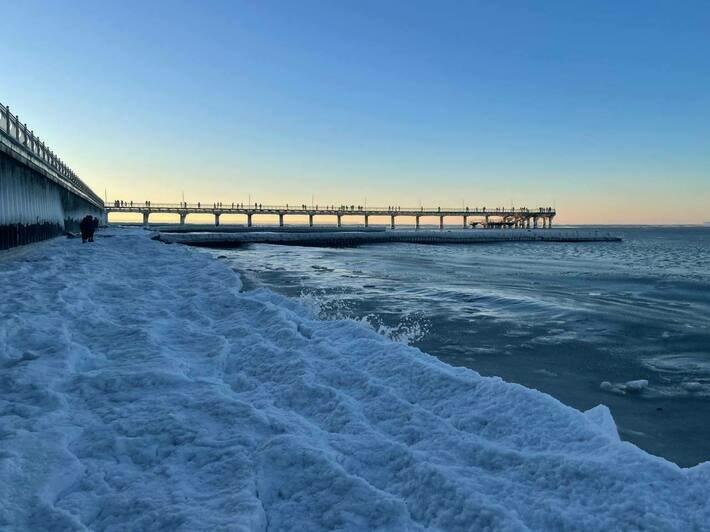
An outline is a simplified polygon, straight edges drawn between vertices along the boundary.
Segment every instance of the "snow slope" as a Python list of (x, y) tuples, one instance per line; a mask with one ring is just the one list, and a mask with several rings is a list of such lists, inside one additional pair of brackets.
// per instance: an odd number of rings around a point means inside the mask
[(103, 231), (93, 246), (61, 238), (0, 257), (0, 528), (12, 530), (298, 529), (589, 530), (701, 530), (710, 524), (710, 465), (685, 470), (619, 440), (607, 409), (599, 407), (585, 415), (541, 393), (447, 365), (411, 347), (388, 340), (351, 321), (317, 321), (303, 304), (264, 290), (241, 294), (238, 274), (195, 249), (151, 241), (142, 230)]

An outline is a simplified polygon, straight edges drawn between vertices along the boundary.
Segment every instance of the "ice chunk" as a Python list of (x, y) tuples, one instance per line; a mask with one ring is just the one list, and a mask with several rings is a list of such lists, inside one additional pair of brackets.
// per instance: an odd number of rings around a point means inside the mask
[(612, 393), (619, 395), (626, 395), (626, 390), (624, 385), (619, 383), (612, 383), (608, 381), (604, 381), (600, 383), (600, 389)]
[(622, 383), (612, 383), (608, 381), (604, 381), (600, 383), (600, 388), (605, 391), (619, 395), (634, 394), (638, 394), (648, 387), (649, 383), (648, 380), (642, 379), (637, 380), (633, 380)]
[(608, 407), (600, 404), (584, 412), (585, 416), (602, 430), (602, 432), (616, 441), (620, 440), (617, 427), (612, 415)]
[(638, 380), (627, 381), (624, 385), (627, 392), (632, 393), (637, 393), (648, 387), (649, 381), (645, 379), (640, 379)]

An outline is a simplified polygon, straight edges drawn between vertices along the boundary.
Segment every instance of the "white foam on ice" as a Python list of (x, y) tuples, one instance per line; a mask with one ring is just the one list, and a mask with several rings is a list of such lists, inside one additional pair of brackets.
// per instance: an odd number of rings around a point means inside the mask
[(314, 317), (325, 320), (351, 320), (372, 329), (381, 335), (393, 341), (409, 345), (423, 338), (429, 332), (430, 324), (426, 319), (417, 313), (404, 313), (395, 325), (387, 325), (378, 314), (371, 313), (360, 317), (352, 309), (350, 294), (344, 293), (341, 297), (331, 292), (308, 290), (302, 290), (299, 296), (300, 303), (306, 306)]
[(306, 306), (264, 289), (241, 293), (239, 278), (227, 265), (193, 249), (151, 241), (141, 230), (104, 231), (93, 245), (60, 238), (0, 262), (0, 529), (84, 529), (297, 529), (590, 530), (631, 529), (700, 530), (710, 522), (708, 463), (686, 470), (617, 439), (609, 411), (601, 407), (583, 414), (539, 392), (445, 364), (407, 345), (391, 341), (353, 320), (318, 320)]

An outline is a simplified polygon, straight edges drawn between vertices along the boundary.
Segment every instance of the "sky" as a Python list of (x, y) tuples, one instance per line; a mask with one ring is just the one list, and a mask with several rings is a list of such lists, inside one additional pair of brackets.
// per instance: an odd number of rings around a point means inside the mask
[(457, 207), (556, 206), (560, 223), (700, 223), (710, 220), (710, 1), (585, 1), (363, 1), (43, 2), (29, 0), (3, 4), (0, 98), (103, 198), (154, 202), (233, 202), (348, 204)]

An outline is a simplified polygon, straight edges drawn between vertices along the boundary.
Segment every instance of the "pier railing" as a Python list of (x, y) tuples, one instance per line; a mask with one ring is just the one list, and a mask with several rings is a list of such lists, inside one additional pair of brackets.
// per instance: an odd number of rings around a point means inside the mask
[(0, 133), (9, 140), (14, 150), (20, 153), (39, 166), (49, 171), (58, 184), (80, 196), (98, 207), (104, 208), (104, 202), (38, 137), (19, 118), (10, 111), (9, 107), (0, 104)]
[(234, 211), (242, 212), (248, 211), (268, 213), (289, 212), (293, 213), (310, 212), (339, 214), (343, 215), (352, 214), (364, 214), (381, 213), (389, 215), (450, 215), (457, 214), (488, 215), (492, 216), (513, 214), (548, 215), (553, 215), (557, 212), (551, 207), (528, 208), (524, 207), (496, 207), (492, 208), (463, 206), (459, 207), (425, 207), (381, 206), (318, 204), (269, 204), (236, 202), (232, 203), (218, 202), (208, 202), (158, 203), (115, 200), (106, 204), (106, 209), (113, 212), (150, 210), (154, 212), (165, 211), (177, 212), (183, 210), (195, 212), (207, 212), (212, 213), (216, 211), (227, 213)]

